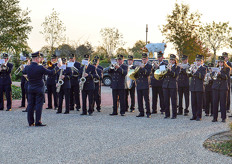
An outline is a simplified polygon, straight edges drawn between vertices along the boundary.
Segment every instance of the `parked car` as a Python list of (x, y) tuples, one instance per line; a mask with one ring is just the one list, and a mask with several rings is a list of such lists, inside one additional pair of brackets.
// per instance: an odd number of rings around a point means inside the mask
[[(103, 84), (106, 86), (110, 86), (112, 82), (111, 76), (109, 72), (108, 72), (110, 68), (108, 67), (106, 67), (103, 71)], [(152, 63), (153, 61), (157, 61), (157, 59), (151, 58), (149, 58), (149, 63)], [(134, 59), (134, 64), (135, 62), (136, 61), (143, 61), (140, 59)], [(124, 62), (124, 64), (128, 64), (127, 59), (125, 59)], [(168, 60), (162, 60), (167, 63), (168, 63)]]

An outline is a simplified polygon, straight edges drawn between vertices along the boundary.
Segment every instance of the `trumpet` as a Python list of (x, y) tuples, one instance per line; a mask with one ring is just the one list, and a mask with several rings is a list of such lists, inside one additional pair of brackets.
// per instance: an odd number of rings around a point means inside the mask
[(2, 70), (7, 70), (7, 65), (12, 56), (13, 55), (10, 55), (7, 61), (1, 65)]
[(186, 69), (190, 68), (190, 65), (188, 64), (180, 63), (179, 65), (182, 69)]
[[(213, 80), (217, 80), (218, 74), (218, 72), (215, 72), (212, 78)], [(223, 67), (219, 67), (220, 72), (222, 68)]]
[(193, 70), (197, 70), (199, 68), (194, 64), (192, 65), (188, 68), (186, 69), (186, 73), (190, 75), (191, 74), (193, 74)]
[(116, 65), (117, 65), (119, 64), (115, 63), (110, 65), (110, 69), (114, 69), (116, 72)]

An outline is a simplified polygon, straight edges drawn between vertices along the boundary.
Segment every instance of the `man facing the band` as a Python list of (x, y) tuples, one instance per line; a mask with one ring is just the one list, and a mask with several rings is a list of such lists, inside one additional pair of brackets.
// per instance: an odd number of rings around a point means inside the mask
[(145, 101), (146, 112), (147, 118), (150, 118), (151, 116), (150, 108), (149, 93), (149, 76), (151, 72), (152, 67), (148, 62), (148, 55), (145, 53), (143, 53), (142, 56), (142, 63), (138, 72), (138, 76), (136, 80), (137, 94), (137, 98), (139, 111), (140, 113), (135, 117), (144, 117), (144, 112), (143, 101), (143, 97)]
[(157, 80), (156, 78), (155, 80), (154, 73), (155, 71), (161, 67), (159, 66), (166, 65), (168, 64), (163, 61), (163, 53), (161, 52), (159, 52), (157, 56), (158, 60), (158, 63), (154, 62), (153, 64), (151, 78), (152, 94), (152, 114), (156, 114), (157, 112), (157, 104), (158, 94), (159, 96), (160, 104), (160, 108), (162, 115), (163, 113), (164, 112), (165, 112), (164, 100), (163, 93), (162, 84), (163, 86), (163, 79)]
[[(72, 72), (70, 67), (67, 67), (67, 62), (66, 58), (62, 58), (62, 60), (63, 68), (60, 69), (57, 73), (58, 76), (62, 78), (57, 80), (63, 80), (63, 84), (61, 85), (60, 90), (58, 93), (59, 100), (59, 104), (57, 114), (62, 113), (63, 101), (65, 95), (65, 110), (64, 114), (69, 114), (70, 100), (70, 90), (71, 86), (70, 79), (72, 75)], [(63, 69), (62, 73), (61, 75), (61, 69)], [(59, 85), (58, 83), (57, 85)]]
[(183, 113), (183, 104), (182, 99), (183, 101), (183, 95), (185, 99), (185, 103), (184, 116), (187, 116), (189, 112), (188, 108), (189, 106), (189, 78), (186, 72), (187, 67), (191, 67), (190, 66), (188, 63), (188, 56), (184, 55), (183, 54), (181, 58), (182, 62), (180, 66), (180, 71), (178, 81), (178, 87), (179, 103), (179, 107), (177, 115), (182, 115)]
[[(46, 83), (47, 85), (47, 89), (48, 103), (48, 107), (45, 109), (51, 109), (53, 108), (52, 103), (52, 96), (53, 94), (54, 105), (54, 109), (57, 110), (58, 108), (58, 96), (56, 90), (56, 86), (58, 75), (59, 74), (54, 74), (56, 75), (49, 75), (48, 74)], [(46, 69), (53, 70), (57, 65), (57, 58), (56, 54), (53, 54), (51, 57), (51, 62), (53, 64)]]
[[(42, 66), (37, 64), (40, 63), (40, 52), (36, 52), (31, 55), (32, 57), (32, 64), (24, 68), (23, 74), (27, 74), (27, 77), (29, 81), (28, 84), (28, 114), (27, 112), (29, 126), (47, 126), (44, 124), (42, 124), (41, 119), (42, 110), (44, 99), (44, 83), (43, 79), (42, 79), (45, 74), (48, 75), (54, 75), (59, 69), (60, 68), (56, 67), (52, 70), (49, 70)], [(34, 111), (36, 111), (36, 119), (34, 122)]]
[[(89, 65), (84, 65), (81, 67), (79, 77), (80, 75), (80, 79), (82, 78), (86, 80), (84, 83), (82, 93), (82, 107), (83, 111), (81, 115), (87, 115), (87, 105), (86, 107), (87, 98), (88, 96), (89, 104), (89, 108), (88, 112), (90, 116), (92, 116), (94, 103), (94, 89), (95, 85), (94, 82), (94, 78), (98, 78), (98, 76), (96, 72), (96, 68), (93, 65), (89, 64), (90, 57), (91, 56), (87, 54), (85, 55), (84, 56), (84, 60), (87, 60), (88, 64)], [(84, 69), (86, 71), (83, 73)], [(81, 80), (80, 81), (81, 83)]]
[[(98, 77), (99, 78), (95, 78), (94, 81), (95, 85), (94, 92), (94, 106), (96, 102), (96, 110), (99, 112), (101, 112), (101, 86), (103, 78), (103, 69), (102, 71), (99, 67), (98, 69), (97, 59), (96, 58), (93, 60), (93, 64), (96, 68), (96, 70)], [(94, 111), (94, 108), (93, 109)]]
[(3, 93), (5, 93), (7, 102), (7, 110), (5, 111), (11, 111), (12, 105), (12, 90), (11, 85), (12, 83), (11, 78), (11, 74), (10, 76), (13, 66), (13, 64), (9, 63), (8, 60), (9, 60), (8, 55), (9, 54), (4, 53), (3, 56), (2, 56), (5, 61), (6, 62), (4, 63), (8, 62), (4, 70), (0, 65), (0, 110), (4, 110), (4, 106)]
[[(127, 112), (129, 108), (129, 104), (128, 99), (130, 93), (131, 104), (130, 108), (130, 112), (134, 112), (135, 108), (135, 81), (133, 80), (131, 80), (131, 86), (126, 86), (131, 88), (126, 88), (125, 93), (126, 91), (126, 110)], [(128, 55), (128, 72), (130, 69), (134, 69), (133, 62), (134, 62), (133, 57), (132, 55)]]
[(112, 81), (111, 86), (112, 90), (113, 102), (113, 113), (110, 114), (111, 116), (118, 115), (118, 102), (120, 102), (120, 112), (121, 116), (125, 116), (125, 112), (126, 108), (125, 103), (125, 87), (126, 89), (125, 82), (125, 76), (127, 75), (128, 67), (127, 65), (123, 64), (124, 63), (124, 59), (123, 55), (119, 54), (118, 56), (117, 54), (117, 65), (115, 65), (113, 69), (111, 67), (109, 70), (110, 75), (111, 73)]
[(177, 65), (176, 56), (173, 54), (171, 54), (169, 64), (166, 69), (168, 69), (166, 74), (164, 76), (164, 81), (162, 86), (163, 90), (165, 107), (165, 117), (163, 118), (169, 118), (170, 116), (170, 100), (171, 98), (172, 106), (172, 119), (176, 119), (177, 115), (177, 91), (178, 87), (177, 80), (179, 75), (180, 69), (179, 65), (178, 67)]
[(196, 55), (196, 65), (192, 64), (191, 67), (195, 67), (194, 68), (192, 72), (189, 76), (192, 77), (190, 85), (191, 97), (192, 112), (193, 114), (192, 118), (189, 120), (193, 120), (200, 121), (202, 117), (203, 98), (203, 94), (205, 91), (204, 85), (203, 84), (206, 73), (206, 68), (202, 66), (203, 60), (203, 56), (201, 55)]
[[(79, 111), (81, 107), (80, 102), (80, 98), (79, 81), (79, 74), (81, 66), (81, 64), (80, 63), (76, 61), (75, 56), (74, 54), (70, 54), (69, 62), (73, 62), (74, 64), (72, 68), (71, 67), (72, 71), (71, 82), (70, 99), (70, 110), (74, 110), (74, 105), (75, 103), (75, 107), (77, 111)], [(75, 70), (74, 68), (75, 66)]]

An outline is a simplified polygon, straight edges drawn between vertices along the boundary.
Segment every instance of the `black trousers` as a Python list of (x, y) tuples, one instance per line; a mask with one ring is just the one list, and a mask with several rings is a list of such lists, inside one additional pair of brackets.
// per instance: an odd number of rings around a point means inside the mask
[(145, 101), (146, 114), (149, 115), (151, 114), (150, 107), (149, 93), (149, 89), (143, 89), (141, 90), (137, 90), (137, 96), (138, 106), (140, 114), (144, 115), (143, 98)]
[(195, 118), (199, 117), (200, 118), (202, 117), (202, 113), (203, 101), (203, 93), (205, 92), (195, 91), (191, 91), (191, 101), (192, 109), (193, 117)]
[(56, 91), (56, 85), (47, 85), (47, 89), (48, 93), (47, 92), (48, 100), (48, 108), (52, 108), (52, 96), (53, 94), (54, 106), (55, 108), (58, 107), (58, 95)]
[(80, 101), (80, 93), (79, 86), (77, 85), (72, 85), (70, 91), (70, 109), (74, 109), (74, 104), (76, 105), (76, 109), (80, 109), (81, 108)]
[(127, 89), (125, 90), (126, 94), (126, 103), (125, 101), (126, 105), (125, 104), (126, 108), (126, 112), (127, 110), (128, 112), (129, 106), (128, 98), (130, 94), (131, 102), (130, 110), (135, 110), (135, 87), (134, 85), (131, 89)]
[(25, 83), (21, 83), (21, 93), (22, 95), (21, 106), (25, 106), (26, 97), (25, 88)]
[(58, 112), (62, 112), (63, 100), (65, 96), (65, 112), (69, 112), (70, 111), (69, 106), (70, 108), (70, 88), (64, 89), (65, 88), (61, 88), (59, 94), (58, 92), (59, 100)]
[(220, 104), (221, 118), (224, 119), (226, 119), (226, 113), (227, 97), (228, 91), (226, 90), (215, 90), (214, 88), (213, 93), (213, 115), (214, 119), (217, 119), (218, 117), (218, 108), (220, 102)]
[(179, 102), (179, 112), (182, 113), (183, 111), (183, 95), (185, 99), (185, 108), (184, 113), (189, 113), (188, 106), (189, 108), (189, 87), (178, 87)]
[(42, 93), (33, 93), (29, 92), (28, 94), (28, 98), (27, 115), (29, 125), (33, 124), (34, 122), (34, 110), (36, 113), (36, 120), (35, 122), (36, 124), (41, 123), (42, 107), (43, 107), (44, 99), (44, 93), (40, 92)]
[(93, 113), (94, 99), (94, 90), (82, 90), (82, 105), (83, 113), (87, 114), (87, 106), (86, 101), (87, 103), (87, 98), (88, 96), (89, 104), (89, 108), (88, 112), (89, 114)]
[(229, 83), (229, 89), (227, 95), (227, 105), (226, 110), (229, 111), (230, 109), (230, 88), (231, 88)]
[(96, 86), (95, 84), (94, 95), (94, 106), (96, 102), (96, 108), (97, 110), (101, 110), (101, 86)]
[(170, 115), (170, 100), (171, 98), (172, 108), (172, 116), (175, 117), (177, 116), (177, 88), (163, 88), (164, 99), (165, 109), (165, 116), (169, 117)]
[(208, 114), (213, 114), (213, 95), (212, 91), (207, 91), (205, 92), (206, 100), (206, 104), (205, 113)]
[(206, 96), (204, 91), (203, 93), (203, 98), (202, 96), (203, 100), (202, 105), (202, 109), (205, 109), (206, 107)]
[(163, 91), (162, 87), (152, 87), (152, 108), (153, 112), (157, 112), (157, 102), (158, 96), (159, 94), (160, 106), (161, 112), (165, 112), (164, 98)]
[(0, 85), (0, 110), (3, 110), (4, 108), (4, 104), (3, 95), (5, 92), (7, 103), (7, 109), (11, 109), (12, 107), (12, 94), (11, 85)]
[(113, 114), (118, 114), (118, 107), (120, 101), (120, 114), (125, 114), (126, 107), (125, 104), (125, 89), (112, 89), (113, 103)]

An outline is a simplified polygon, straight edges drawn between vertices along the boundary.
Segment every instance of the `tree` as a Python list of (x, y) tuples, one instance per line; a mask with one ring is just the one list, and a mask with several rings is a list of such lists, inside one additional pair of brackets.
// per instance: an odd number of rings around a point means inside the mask
[(134, 58), (141, 58), (142, 56), (142, 52), (141, 48), (143, 48), (146, 44), (146, 42), (141, 40), (138, 40), (130, 50), (129, 48), (129, 52), (133, 54)]
[(93, 53), (94, 52), (93, 49), (92, 45), (88, 42), (86, 42), (86, 43), (81, 45), (76, 49), (77, 57), (80, 58), (84, 58), (82, 57), (86, 54), (90, 54), (89, 55)]
[(67, 44), (63, 44), (58, 47), (58, 48), (61, 53), (61, 55), (60, 53), (61, 57), (69, 57), (69, 56), (72, 52), (74, 55), (76, 51), (75, 50), (73, 47)]
[(101, 46), (99, 46), (95, 49), (97, 50), (93, 53), (93, 56), (99, 56), (101, 60), (103, 60), (108, 59), (107, 52), (105, 48)]
[(117, 49), (116, 53), (117, 55), (120, 54), (124, 56), (125, 57), (129, 56), (128, 55), (128, 54), (127, 50), (122, 47), (121, 47)]
[(53, 55), (54, 51), (54, 46), (58, 46), (59, 45), (63, 42), (65, 41), (65, 36), (64, 32), (66, 31), (66, 28), (63, 23), (59, 18), (59, 14), (53, 9), (51, 15), (45, 17), (45, 21), (42, 23), (43, 31), (40, 31), (40, 33), (44, 35), (45, 40), (49, 45), (51, 49), (51, 52)]
[(229, 22), (225, 22), (223, 23), (221, 22), (217, 23), (213, 21), (211, 24), (207, 24), (199, 29), (201, 38), (208, 48), (213, 50), (213, 60), (214, 62), (216, 58), (216, 54), (218, 50), (220, 50), (223, 46), (227, 46), (230, 44), (229, 40), (231, 36), (232, 28), (232, 27), (229, 27)]
[(10, 51), (16, 53), (20, 53), (18, 52), (22, 51), (27, 48), (27, 42), (28, 36), (31, 30), (32, 30), (32, 26), (28, 26), (31, 21), (30, 17), (28, 16), (30, 11), (26, 10), (22, 10), (19, 6), (19, 0), (1, 0), (0, 7), (0, 50), (3, 51), (9, 52)]
[(167, 42), (171, 42), (174, 46), (177, 51), (177, 55), (179, 56), (184, 53), (186, 43), (184, 42), (188, 42), (195, 39), (199, 30), (200, 20), (201, 14), (200, 14), (196, 12), (194, 13), (190, 13), (190, 9), (188, 5), (180, 4), (182, 5), (180, 5), (176, 3), (174, 9), (171, 14), (167, 16), (167, 24), (163, 25), (161, 30), (162, 34), (166, 37)]
[(123, 39), (123, 35), (120, 33), (119, 33), (118, 29), (114, 28), (103, 28), (105, 29), (101, 29), (100, 32), (102, 39), (103, 43), (103, 47), (106, 49), (109, 56), (112, 57), (114, 52), (119, 46), (123, 46), (125, 43), (121, 40)]

